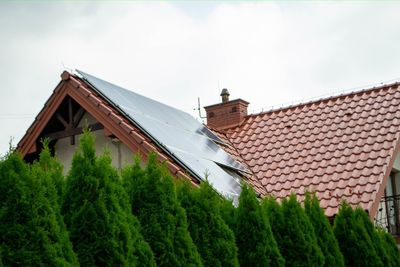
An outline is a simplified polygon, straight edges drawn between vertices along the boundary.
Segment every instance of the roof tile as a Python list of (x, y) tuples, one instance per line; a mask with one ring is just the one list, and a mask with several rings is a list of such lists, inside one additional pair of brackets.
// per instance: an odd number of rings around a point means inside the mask
[(400, 134), (400, 87), (395, 85), (381, 87), (290, 107), (268, 112), (247, 116), (241, 126), (227, 130), (225, 136), (234, 147), (239, 155), (244, 155), (243, 160), (249, 167), (259, 181), (259, 186), (264, 188), (265, 193), (272, 194), (279, 198), (287, 197), (292, 191), (302, 196), (306, 190), (314, 190), (319, 198), (327, 216), (332, 216), (337, 213), (340, 201), (344, 200), (368, 210), (374, 201), (384, 173), (389, 163)]

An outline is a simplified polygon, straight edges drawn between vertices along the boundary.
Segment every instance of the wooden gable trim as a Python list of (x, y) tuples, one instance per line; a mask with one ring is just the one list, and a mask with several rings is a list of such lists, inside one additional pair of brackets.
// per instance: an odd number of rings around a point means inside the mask
[(38, 139), (40, 134), (48, 123), (54, 113), (67, 95), (66, 90), (66, 81), (61, 81), (57, 86), (50, 97), (45, 104), (43, 108), (36, 117), (34, 121), (25, 134), (19, 143), (17, 149), (22, 155), (24, 157), (28, 154), (32, 153), (37, 152), (36, 144), (36, 140)]
[(389, 164), (387, 166), (381, 183), (376, 194), (375, 199), (372, 204), (369, 214), (369, 215), (371, 219), (375, 219), (379, 206), (381, 200), (384, 195), (385, 190), (391, 172), (397, 155), (399, 154), (400, 150), (400, 134), (398, 133), (396, 138), (397, 140), (393, 150)]
[(66, 96), (70, 96), (74, 100), (101, 124), (104, 126), (105, 135), (114, 136), (120, 140), (131, 150), (140, 154), (144, 159), (148, 159), (148, 154), (152, 152), (156, 153), (159, 162), (165, 162), (170, 172), (175, 176), (181, 178), (188, 179), (194, 184), (199, 184), (198, 180), (188, 174), (172, 159), (158, 148), (153, 142), (144, 135), (118, 112), (101, 98), (95, 94), (92, 90), (77, 78), (65, 71), (61, 76), (62, 80), (55, 90), (53, 94), (46, 103), (44, 107), (19, 143), (17, 148), (24, 158), (28, 154), (36, 151), (36, 142), (40, 134), (48, 123)]

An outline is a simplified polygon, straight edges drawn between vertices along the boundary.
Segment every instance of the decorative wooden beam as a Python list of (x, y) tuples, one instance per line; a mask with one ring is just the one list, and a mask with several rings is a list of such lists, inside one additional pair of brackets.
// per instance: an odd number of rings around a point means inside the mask
[(63, 124), (65, 128), (68, 128), (69, 125), (62, 116), (61, 114), (57, 113), (56, 116), (57, 119)]
[(73, 127), (77, 127), (85, 112), (85, 110), (81, 107), (80, 106), (78, 110), (73, 117)]
[[(44, 138), (48, 138), (51, 140), (56, 140), (61, 139), (67, 137), (72, 137), (76, 135), (82, 134), (85, 127), (76, 127), (78, 128), (67, 129), (60, 131), (47, 134), (43, 136)], [(88, 129), (91, 131), (95, 131), (99, 130), (104, 129), (103, 125), (100, 123), (96, 123), (94, 124), (88, 125)]]

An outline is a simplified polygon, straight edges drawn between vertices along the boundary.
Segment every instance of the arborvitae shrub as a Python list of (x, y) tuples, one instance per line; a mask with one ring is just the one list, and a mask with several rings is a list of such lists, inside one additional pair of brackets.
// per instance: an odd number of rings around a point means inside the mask
[(52, 156), (49, 147), (49, 141), (44, 139), (43, 144), (43, 149), (39, 156), (39, 160), (37, 163), (44, 172), (50, 178), (45, 180), (52, 184), (51, 185), (52, 189), (54, 186), (55, 190), (51, 189), (51, 192), (48, 192), (48, 197), (53, 201), (58, 202), (58, 206), (60, 206), (62, 201), (64, 186), (65, 188), (65, 178), (63, 174), (63, 166), (55, 156)]
[(234, 234), (221, 217), (219, 207), (219, 203), (221, 199), (212, 188), (207, 181), (201, 183), (200, 188), (195, 188), (186, 181), (179, 184), (178, 189), (178, 197), (182, 206), (186, 211), (189, 227), (190, 234), (202, 258), (204, 266), (214, 267), (235, 266), (239, 266), (237, 256), (237, 249)]
[(106, 153), (98, 158), (95, 154), (94, 137), (90, 133), (86, 132), (81, 136), (79, 150), (73, 155), (72, 166), (67, 179), (65, 191), (65, 196), (62, 209), (75, 251), (82, 266), (155, 266), (150, 250), (138, 231), (138, 224), (129, 210), (128, 197), (123, 189), (117, 171), (112, 167), (110, 156)]
[(386, 248), (384, 242), (380, 237), (376, 229), (368, 215), (365, 211), (360, 208), (356, 208), (355, 213), (356, 219), (361, 223), (362, 227), (364, 227), (372, 243), (376, 253), (380, 259), (384, 267), (385, 266), (391, 266), (391, 264), (390, 257)]
[(7, 266), (77, 266), (76, 258), (71, 248), (65, 228), (60, 223), (60, 218), (57, 213), (57, 207), (54, 207), (52, 202), (45, 196), (50, 192), (55, 189), (50, 187), (48, 173), (36, 165), (32, 167), (32, 171), (17, 153), (10, 153), (0, 164), (0, 239), (2, 258), (3, 264)]
[(357, 219), (354, 210), (345, 201), (341, 206), (338, 213), (335, 218), (334, 225), (334, 232), (345, 260), (345, 265), (348, 266), (384, 266), (376, 253), (376, 252), (372, 241), (367, 232), (362, 221)]
[(185, 211), (181, 206), (177, 198), (173, 181), (167, 170), (156, 162), (156, 155), (150, 154), (148, 164), (144, 171), (140, 168), (140, 163), (137, 159), (135, 165), (127, 169), (123, 172), (125, 186), (130, 195), (132, 211), (138, 218), (142, 227), (142, 233), (146, 240), (150, 245), (154, 253), (156, 260), (158, 266), (202, 266), (201, 258), (189, 234), (187, 220)]
[(286, 248), (282, 245), (285, 243), (279, 241), (283, 239), (284, 230), (284, 219), (281, 211), (281, 207), (276, 200), (272, 197), (267, 197), (263, 199), (262, 203), (261, 203), (264, 214), (268, 220), (270, 224), (273, 234), (278, 246), (280, 252), (283, 257), (284, 258), (285, 258), (284, 249)]
[(400, 251), (393, 236), (382, 229), (377, 229), (377, 232), (386, 251), (389, 257), (390, 263), (386, 266), (396, 266), (396, 267), (400, 266)]
[[(290, 197), (283, 200), (279, 213), (281, 214), (279, 220), (280, 225), (278, 227), (279, 234), (277, 234), (277, 241), (281, 250), (281, 253), (285, 259), (286, 263), (286, 266), (324, 266), (324, 257), (318, 245), (313, 227), (304, 210), (297, 200), (295, 195), (291, 195)], [(274, 211), (267, 217), (272, 219)], [(274, 222), (273, 227), (276, 227), (277, 221), (271, 220)], [(271, 203), (273, 207), (269, 210), (273, 210), (275, 204)]]
[(223, 219), (225, 222), (233, 232), (235, 231), (236, 227), (236, 218), (237, 212), (232, 200), (223, 197), (219, 203), (220, 207), (220, 214)]
[(313, 194), (307, 193), (305, 200), (304, 205), (306, 213), (313, 226), (317, 240), (317, 242), (325, 258), (325, 266), (329, 266), (333, 267), (338, 266), (344, 266), (344, 260), (337, 241), (332, 228), (327, 217), (325, 215), (323, 210), (320, 206), (317, 197)]
[(284, 261), (280, 253), (272, 232), (268, 221), (262, 212), (260, 204), (253, 189), (246, 185), (243, 185), (239, 201), (239, 205), (237, 209), (237, 217), (235, 235), (238, 248), (239, 262), (241, 266), (284, 266)]

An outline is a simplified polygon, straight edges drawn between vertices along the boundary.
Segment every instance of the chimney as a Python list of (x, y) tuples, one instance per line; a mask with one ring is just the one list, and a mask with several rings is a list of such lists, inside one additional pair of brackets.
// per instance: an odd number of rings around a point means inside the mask
[(238, 126), (242, 123), (247, 113), (248, 102), (241, 99), (229, 100), (229, 94), (228, 90), (224, 87), (220, 95), (222, 99), (221, 103), (208, 106), (204, 107), (206, 111), (207, 119), (207, 126), (219, 130), (221, 130), (233, 127)]

